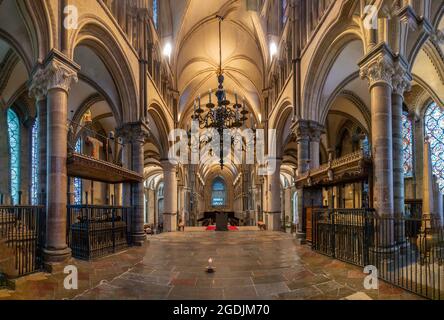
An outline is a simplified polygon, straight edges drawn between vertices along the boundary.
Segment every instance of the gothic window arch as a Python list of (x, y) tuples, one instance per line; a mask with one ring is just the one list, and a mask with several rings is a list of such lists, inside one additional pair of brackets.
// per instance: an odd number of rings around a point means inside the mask
[[(82, 180), (83, 179), (75, 177), (74, 180), (73, 185), (74, 183), (74, 204), (77, 205), (81, 205), (82, 203)], [(80, 153), (81, 153), (82, 149), (82, 140), (80, 137), (76, 142), (75, 148), (75, 152)]]
[(156, 29), (158, 29), (159, 15), (159, 13), (158, 0), (153, 0), (153, 22)]
[(427, 108), (425, 113), (424, 120), (424, 125), (425, 135), (429, 138), (431, 150), (431, 158), (432, 162), (433, 174), (437, 176), (438, 183), (441, 190), (444, 190), (444, 111), (433, 101)]
[(214, 207), (218, 207), (225, 206), (226, 204), (226, 186), (225, 181), (220, 177), (218, 177), (213, 180), (212, 188), (211, 205)]
[(408, 117), (407, 113), (403, 113), (402, 118), (402, 128), (403, 150), (403, 163), (404, 175), (407, 177), (412, 176), (413, 172), (413, 150), (412, 143), (413, 133), (412, 122)]
[(32, 171), (31, 176), (31, 205), (37, 205), (39, 201), (38, 202), (39, 186), (39, 151), (40, 147), (39, 130), (40, 126), (39, 125), (39, 120), (38, 117), (32, 127), (31, 137), (32, 141), (31, 154), (31, 167)]
[(20, 126), (20, 122), (17, 114), (12, 109), (8, 109), (7, 114), (8, 135), (9, 141), (10, 163), (10, 190), (12, 202), (15, 206), (19, 203), (20, 177)]
[(281, 20), (282, 26), (284, 26), (287, 20), (286, 10), (287, 8), (287, 0), (280, 0), (281, 8), (280, 7), (281, 13)]

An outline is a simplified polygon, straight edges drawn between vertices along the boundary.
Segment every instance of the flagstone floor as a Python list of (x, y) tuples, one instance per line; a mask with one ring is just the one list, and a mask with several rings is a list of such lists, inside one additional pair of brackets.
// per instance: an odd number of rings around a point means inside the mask
[[(194, 299), (345, 299), (421, 299), (419, 297), (380, 281), (378, 290), (365, 290), (363, 286), (364, 274), (362, 269), (313, 252), (308, 246), (299, 246), (291, 235), (279, 232), (257, 231), (244, 231), (239, 232), (189, 232), (167, 233), (148, 237), (147, 243), (141, 247), (134, 247), (112, 256), (91, 262), (72, 259), (69, 263), (78, 267), (79, 286), (78, 290), (65, 290), (64, 285), (65, 274), (61, 272), (54, 274), (38, 273), (23, 278), (17, 281), (15, 291), (0, 290), (0, 299)], [(211, 274), (205, 272), (210, 256), (214, 261), (216, 272)]]

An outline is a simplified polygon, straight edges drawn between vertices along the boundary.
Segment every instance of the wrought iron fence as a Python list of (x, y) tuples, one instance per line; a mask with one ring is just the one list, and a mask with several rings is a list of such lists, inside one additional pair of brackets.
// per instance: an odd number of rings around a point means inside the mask
[(107, 206), (73, 205), (68, 205), (67, 240), (69, 246), (72, 250), (72, 255), (76, 258), (88, 260), (93, 259), (117, 252), (128, 247), (129, 243), (129, 221), (131, 209), (127, 207)]
[(312, 230), (313, 234), (313, 240), (312, 245), (314, 250), (337, 259), (361, 266), (366, 265), (369, 259), (368, 254), (370, 236), (373, 227), (372, 223), (373, 211), (369, 209), (315, 209), (313, 212), (313, 226)]
[(379, 278), (392, 284), (427, 298), (434, 299), (444, 299), (444, 230), (442, 222), (439, 218), (427, 217), (420, 218), (404, 217), (381, 217), (374, 214), (371, 210), (322, 209), (315, 212), (313, 218), (313, 249), (321, 253), (346, 262), (361, 266), (372, 265), (377, 268)]
[(424, 218), (405, 218), (379, 217), (374, 220), (375, 231), (371, 240), (372, 245), (369, 253), (370, 259), (369, 263), (377, 267), (379, 277), (390, 283), (427, 298), (440, 300), (444, 298), (444, 230), (439, 219), (430, 217)]
[(0, 206), (0, 271), (12, 278), (22, 276), (39, 270), (42, 266), (42, 249), (44, 245), (45, 237), (45, 212), (43, 206)]

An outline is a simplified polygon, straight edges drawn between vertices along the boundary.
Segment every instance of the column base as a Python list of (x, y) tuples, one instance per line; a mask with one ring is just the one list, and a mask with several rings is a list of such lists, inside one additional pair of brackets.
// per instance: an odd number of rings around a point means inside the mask
[(142, 246), (146, 240), (146, 235), (143, 231), (142, 233), (135, 233), (131, 234), (131, 244), (134, 246)]
[(71, 253), (71, 249), (67, 247), (68, 248), (62, 249), (43, 249), (43, 267), (47, 272), (52, 273), (60, 272), (64, 269), (65, 265), (70, 259), (72, 257)]
[(176, 232), (177, 230), (177, 213), (163, 213), (164, 217), (163, 221), (163, 231), (166, 232)]
[(280, 220), (281, 212), (267, 212), (267, 230), (272, 231), (282, 231), (281, 229), (281, 225)]
[(302, 245), (303, 245), (307, 243), (306, 238), (306, 233), (297, 231), (295, 234), (295, 236), (297, 244)]

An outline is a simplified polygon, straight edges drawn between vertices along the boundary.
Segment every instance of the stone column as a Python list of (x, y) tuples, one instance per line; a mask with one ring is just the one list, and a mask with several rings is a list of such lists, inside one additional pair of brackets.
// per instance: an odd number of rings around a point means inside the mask
[(310, 133), (309, 121), (303, 120), (298, 120), (293, 127), (293, 130), (296, 136), (297, 145), (298, 175), (301, 176), (309, 170), (310, 150)]
[(275, 161), (275, 170), (272, 174), (268, 176), (268, 197), (267, 220), (267, 229), (271, 231), (281, 231), (281, 214), (282, 210), (281, 205), (281, 197), (280, 170), (282, 159), (269, 159), (268, 161)]
[[(129, 147), (131, 152), (130, 156), (131, 162), (131, 170), (143, 176), (144, 168), (144, 144), (149, 135), (149, 129), (146, 123), (139, 121), (125, 124), (117, 130), (119, 136), (123, 138), (125, 145)], [(126, 198), (130, 197), (132, 210), (130, 222), (130, 231), (132, 243), (134, 245), (142, 245), (146, 238), (144, 231), (144, 188), (143, 181), (126, 185), (126, 189), (131, 189), (130, 195), (126, 194)]]
[[(394, 212), (393, 179), (393, 154), (392, 125), (392, 77), (394, 73), (393, 63), (394, 57), (390, 50), (385, 44), (381, 44), (373, 49), (370, 53), (359, 62), (361, 70), (360, 74), (361, 78), (367, 78), (369, 82), (371, 99), (372, 150), (374, 180), (373, 187), (374, 201), (373, 205), (378, 215), (382, 217), (393, 217)], [(378, 234), (379, 238), (379, 245), (383, 247), (391, 247), (394, 243), (393, 221), (384, 221), (385, 226), (381, 226), (383, 231)]]
[[(309, 121), (300, 119), (293, 124), (293, 131), (296, 136), (297, 146), (297, 159), (298, 163), (297, 176), (301, 176), (305, 174), (309, 169), (310, 158), (310, 134)], [(306, 235), (305, 231), (304, 210), (304, 191), (302, 187), (297, 190), (298, 219), (299, 223), (298, 224), (296, 233), (296, 237), (301, 244), (305, 243)]]
[(177, 165), (169, 160), (162, 160), (161, 163), (164, 173), (164, 214), (164, 231), (169, 232), (177, 232), (177, 188), (176, 169)]
[[(404, 162), (403, 151), (403, 138), (402, 129), (403, 131), (402, 117), (403, 111), (404, 91), (410, 89), (410, 82), (412, 78), (407, 72), (407, 64), (400, 60), (395, 64), (395, 73), (392, 79), (393, 90), (392, 95), (392, 125), (393, 147), (393, 184), (394, 206), (394, 217), (398, 219), (404, 217), (404, 208), (405, 204), (404, 195), (404, 170), (403, 166)], [(396, 241), (399, 243), (405, 243), (405, 232), (404, 221), (397, 221), (395, 224), (395, 231)]]
[(29, 91), (29, 95), (35, 99), (36, 106), (38, 114), (39, 128), (39, 188), (38, 192), (39, 196), (39, 204), (42, 205), (46, 204), (46, 185), (47, 169), (46, 165), (47, 153), (47, 101), (45, 83), (43, 77), (43, 73), (40, 66), (33, 75), (31, 81)]
[(68, 133), (67, 122), (68, 94), (72, 81), (77, 81), (77, 71), (81, 68), (72, 62), (63, 54), (53, 50), (44, 63), (43, 76), (47, 86), (47, 157), (46, 161), (47, 167), (47, 194), (46, 205), (47, 209), (46, 226), (46, 245), (43, 251), (45, 263), (51, 272), (54, 263), (62, 262), (71, 257), (71, 251), (66, 242), (67, 218), (67, 169), (66, 165), (67, 157), (67, 135)]
[(313, 169), (318, 168), (320, 165), (320, 143), (321, 135), (325, 132), (324, 127), (320, 124), (316, 122), (312, 121), (311, 123), (310, 121), (310, 168)]

